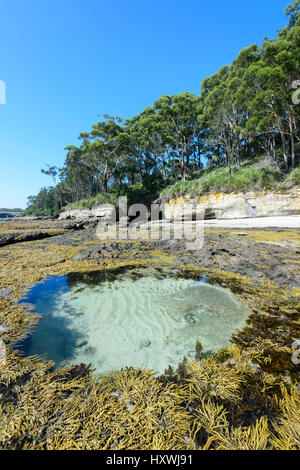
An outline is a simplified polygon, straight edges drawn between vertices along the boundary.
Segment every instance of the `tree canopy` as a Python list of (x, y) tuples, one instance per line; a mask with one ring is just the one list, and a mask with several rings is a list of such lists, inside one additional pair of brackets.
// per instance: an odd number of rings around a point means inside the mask
[(250, 161), (258, 155), (266, 154), (279, 172), (287, 174), (293, 170), (297, 162), (297, 146), (299, 142), (300, 106), (295, 103), (292, 97), (300, 77), (300, 0), (296, 0), (286, 8), (287, 26), (277, 33), (276, 39), (265, 38), (261, 46), (254, 44), (241, 51), (231, 65), (224, 65), (218, 72), (203, 80), (199, 97), (188, 92), (172, 96), (164, 95), (136, 116), (124, 121), (118, 116), (104, 115), (102, 120), (95, 124), (90, 131), (81, 133), (79, 137), (80, 145), (66, 147), (66, 159), (62, 168), (48, 167), (42, 171), (53, 179), (54, 186), (41, 189), (39, 194), (28, 198), (28, 213), (52, 214), (59, 212), (66, 204), (93, 197), (99, 193), (121, 195), (125, 194), (142, 202), (149, 202), (158, 190), (169, 184), (196, 176), (203, 167), (226, 165), (230, 173), (244, 161)]

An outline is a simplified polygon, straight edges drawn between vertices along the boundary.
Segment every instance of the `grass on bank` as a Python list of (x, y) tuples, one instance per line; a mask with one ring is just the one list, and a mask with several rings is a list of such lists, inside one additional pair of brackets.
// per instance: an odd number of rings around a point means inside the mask
[(300, 184), (300, 167), (296, 167), (289, 175), (283, 175), (278, 170), (264, 163), (259, 162), (252, 165), (243, 166), (239, 169), (235, 167), (230, 175), (227, 167), (223, 167), (212, 169), (204, 169), (202, 175), (199, 179), (191, 179), (184, 181), (179, 181), (161, 191), (161, 196), (165, 198), (170, 198), (183, 196), (188, 194), (192, 196), (199, 196), (210, 193), (225, 192), (243, 192), (251, 190), (272, 190), (276, 189), (281, 190), (288, 189), (292, 186)]
[(206, 168), (190, 175), (187, 180), (174, 183), (164, 188), (162, 187), (168, 183), (165, 181), (157, 181), (152, 177), (149, 181), (137, 183), (131, 186), (127, 186), (121, 187), (116, 190), (106, 193), (99, 193), (93, 197), (70, 203), (65, 206), (64, 210), (81, 209), (91, 209), (103, 204), (109, 204), (116, 205), (118, 202), (118, 197), (122, 195), (128, 196), (128, 203), (133, 204), (137, 202), (149, 205), (158, 197), (159, 193), (163, 199), (175, 198), (180, 196), (189, 195), (195, 197), (210, 193), (225, 192), (244, 192), (252, 190), (276, 190), (283, 191), (300, 184), (300, 164), (289, 174), (285, 175), (276, 169), (268, 157), (260, 156), (253, 162), (242, 162), (241, 168), (233, 167), (233, 172), (229, 174), (227, 166), (215, 167)]
[(70, 203), (65, 206), (64, 210), (81, 209), (91, 209), (98, 206), (102, 204), (113, 204), (113, 205), (117, 204), (117, 197), (115, 194), (109, 193), (105, 194), (103, 193), (99, 193), (93, 197), (81, 200), (76, 202)]

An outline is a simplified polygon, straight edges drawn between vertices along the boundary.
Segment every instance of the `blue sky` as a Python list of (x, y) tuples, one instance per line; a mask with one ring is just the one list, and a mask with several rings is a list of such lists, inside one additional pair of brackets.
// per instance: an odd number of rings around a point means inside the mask
[(37, 193), (41, 187), (50, 185), (52, 181), (39, 170), (46, 164), (62, 166), (65, 158), (64, 146), (80, 143), (76, 140), (80, 132), (89, 130), (105, 113), (128, 118), (135, 115), (163, 94), (174, 94), (186, 91), (199, 94), (201, 81), (225, 64), (230, 64), (242, 48), (254, 43), (260, 44), (265, 36), (274, 37), (277, 30), (286, 24), (284, 10), (289, 0), (147, 0), (0, 0), (0, 79), (6, 83), (6, 105), (0, 105), (0, 156), (1, 162), (0, 207), (26, 207), (27, 196)]

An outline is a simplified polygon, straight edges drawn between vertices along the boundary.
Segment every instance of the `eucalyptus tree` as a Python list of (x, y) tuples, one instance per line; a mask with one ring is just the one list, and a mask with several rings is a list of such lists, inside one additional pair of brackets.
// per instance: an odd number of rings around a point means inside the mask
[[(278, 48), (280, 49), (280, 53), (279, 57), (282, 62), (282, 67), (286, 75), (286, 79), (290, 81), (289, 86), (289, 91), (285, 90), (287, 98), (287, 110), (286, 121), (288, 124), (290, 142), (291, 158), (291, 169), (293, 169), (295, 165), (295, 144), (300, 142), (299, 134), (300, 118), (300, 111), (299, 106), (294, 103), (291, 96), (295, 90), (292, 88), (294, 81), (300, 80), (300, 0), (296, 0), (294, 4), (290, 4), (286, 9), (286, 15), (289, 19), (289, 23), (279, 34), (277, 41)], [(283, 51), (285, 52), (283, 56)]]
[(153, 162), (147, 162), (147, 154), (145, 153), (145, 149), (141, 139), (142, 130), (138, 124), (139, 116), (125, 121), (121, 130), (116, 139), (118, 143), (120, 157), (114, 171), (116, 175), (117, 175), (132, 185), (141, 180), (151, 167)]
[(288, 26), (279, 32), (277, 39), (265, 40), (259, 52), (259, 59), (253, 62), (244, 73), (242, 83), (238, 92), (239, 102), (243, 101), (249, 112), (245, 128), (246, 133), (259, 136), (263, 146), (279, 168), (277, 146), (278, 140), (280, 143), (285, 173), (294, 168), (295, 162), (295, 142), (299, 141), (299, 108), (292, 103), (292, 84), (295, 79), (300, 76), (300, 48), (299, 9), (300, 1), (298, 0), (293, 5), (289, 5), (286, 11), (290, 19)]
[[(61, 181), (62, 181), (62, 169), (59, 169), (55, 166), (51, 166), (46, 164), (47, 169), (41, 169), (41, 172), (46, 175), (51, 177), (55, 186), (55, 190), (57, 194), (59, 200), (60, 206), (61, 211), (62, 209), (64, 204), (64, 200)], [(57, 178), (59, 178), (60, 182), (58, 184), (57, 182)]]
[(95, 125), (92, 126), (92, 130), (89, 135), (89, 139), (87, 139), (87, 143), (83, 145), (84, 151), (91, 155), (91, 158), (98, 170), (102, 180), (104, 193), (108, 193), (108, 183), (118, 160), (119, 148), (120, 146), (117, 138), (122, 129), (120, 124), (123, 120), (119, 117), (115, 117), (107, 115), (104, 115), (104, 121), (100, 121)]
[(198, 119), (200, 126), (207, 129), (207, 139), (212, 150), (213, 160), (219, 164), (222, 160), (222, 155), (225, 154), (230, 174), (234, 162), (239, 168), (242, 155), (246, 155), (248, 140), (244, 132), (246, 123), (249, 118), (249, 113), (247, 99), (247, 93), (241, 92), (241, 85), (243, 81), (243, 77), (251, 64), (259, 60), (259, 51), (257, 45), (253, 45), (241, 51), (237, 58), (230, 67), (224, 66), (215, 74), (203, 81), (200, 102), (198, 109), (199, 114)]
[(68, 151), (67, 152), (65, 164), (61, 171), (61, 175), (64, 181), (65, 188), (69, 202), (72, 202), (88, 196), (87, 195), (87, 191), (89, 192), (90, 185), (88, 181), (85, 181), (88, 179), (89, 173), (85, 163), (85, 153), (82, 147), (78, 147), (73, 145), (69, 145), (64, 149)]
[(229, 171), (231, 174), (234, 152), (234, 111), (232, 108), (232, 98), (228, 86), (228, 82), (229, 70), (228, 66), (223, 66), (218, 72), (208, 79), (205, 80), (202, 85), (202, 101), (201, 105), (198, 109), (199, 114), (198, 121), (201, 127), (206, 127), (209, 131), (209, 138), (221, 151), (225, 153)]
[(197, 108), (199, 97), (187, 92), (181, 94), (172, 96), (164, 95), (154, 103), (154, 107), (157, 112), (159, 119), (166, 128), (165, 141), (169, 143), (172, 147), (174, 158), (174, 151), (179, 164), (181, 179), (186, 180), (187, 169), (190, 165), (190, 160), (197, 148), (195, 144), (195, 139), (198, 132), (197, 112)]
[[(248, 90), (250, 117), (245, 128), (250, 132), (254, 132), (264, 135), (264, 139), (269, 150), (270, 155), (276, 160), (276, 138), (280, 135), (284, 167), (286, 172), (293, 168), (295, 163), (295, 139), (297, 139), (297, 130), (295, 110), (292, 100), (292, 92), (291, 85), (293, 81), (293, 76), (295, 68), (295, 60), (291, 51), (291, 42), (281, 38), (276, 41), (270, 40), (264, 42), (263, 49), (260, 60), (254, 64), (250, 66), (245, 75), (245, 80), (249, 85), (245, 86)], [(291, 164), (289, 161), (289, 156), (291, 159)]]
[(242, 50), (230, 66), (224, 65), (218, 72), (203, 80), (199, 97), (187, 92), (176, 95), (164, 95), (140, 113), (123, 123), (121, 118), (107, 115), (87, 132), (79, 134), (80, 144), (66, 147), (67, 153), (64, 166), (59, 169), (52, 165), (41, 171), (53, 179), (55, 187), (41, 189), (40, 193), (28, 201), (33, 210), (54, 212), (67, 203), (90, 197), (102, 191), (106, 193), (111, 190), (124, 194), (129, 193), (136, 198), (141, 194), (150, 199), (160, 186), (186, 177), (202, 167), (202, 157), (208, 158), (209, 164), (218, 165), (226, 162), (230, 173), (234, 163), (239, 167), (243, 159), (255, 157), (263, 151), (267, 152), (281, 171), (290, 172), (296, 164), (296, 144), (300, 144), (300, 106), (291, 99), (295, 90), (292, 84), (300, 79), (300, 0), (296, 0), (286, 8), (288, 23), (278, 34), (276, 39), (265, 39), (261, 48), (254, 44)]
[(171, 159), (173, 139), (171, 136), (172, 129), (169, 121), (164, 114), (160, 113), (160, 108), (155, 105), (152, 107), (147, 107), (135, 120), (132, 130), (137, 139), (138, 145), (141, 150), (141, 158), (147, 163), (151, 173), (157, 173), (162, 172), (163, 179), (166, 179), (168, 172), (172, 169), (168, 166)]
[(40, 189), (39, 193), (35, 196), (29, 196), (27, 199), (27, 211), (26, 211), (29, 215), (33, 214), (46, 216), (53, 215), (59, 213), (60, 209), (59, 204), (56, 193), (56, 188), (52, 187), (47, 188), (45, 187)]
[(295, 0), (294, 3), (289, 4), (286, 9), (285, 11), (286, 15), (289, 19), (289, 21), (287, 27), (289, 30), (293, 29), (299, 21), (300, 11), (300, 0)]

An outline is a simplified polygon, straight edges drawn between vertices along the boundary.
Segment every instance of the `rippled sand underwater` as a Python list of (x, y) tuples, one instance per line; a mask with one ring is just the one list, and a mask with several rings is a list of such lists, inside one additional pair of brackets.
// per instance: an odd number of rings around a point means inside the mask
[(214, 352), (229, 345), (231, 335), (245, 324), (247, 316), (245, 308), (229, 290), (191, 279), (160, 278), (154, 275), (134, 279), (125, 274), (119, 274), (113, 280), (103, 280), (93, 284), (80, 281), (69, 283), (67, 277), (54, 278), (34, 287), (25, 300), (34, 304), (35, 311), (43, 315), (35, 331), (25, 344), (25, 355), (45, 354), (46, 358), (54, 360), (57, 367), (67, 366), (71, 363), (90, 363), (98, 375), (127, 366), (149, 368), (161, 374), (170, 365), (175, 368), (184, 357), (191, 359), (195, 358), (195, 347), (197, 340), (202, 344), (203, 352)]

